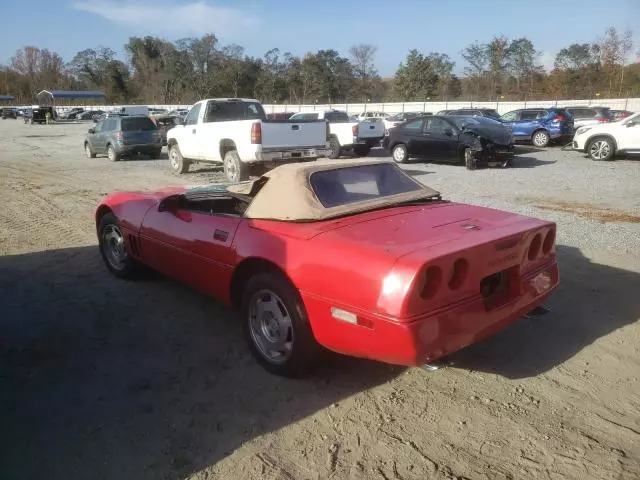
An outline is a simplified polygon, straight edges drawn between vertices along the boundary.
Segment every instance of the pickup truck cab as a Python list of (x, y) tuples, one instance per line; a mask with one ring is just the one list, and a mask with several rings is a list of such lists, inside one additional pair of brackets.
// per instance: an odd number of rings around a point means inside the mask
[(350, 121), (349, 117), (346, 112), (335, 110), (326, 110), (320, 111), (293, 114), (289, 119), (290, 121), (311, 120), (324, 120), (329, 123), (329, 132), (330, 130), (328, 158), (338, 158), (344, 151), (353, 149), (354, 153), (359, 156), (366, 156), (372, 147), (380, 142), (384, 138), (385, 128), (383, 123), (380, 119), (374, 118), (368, 119), (360, 122), (356, 121)]
[(258, 100), (233, 98), (205, 99), (196, 103), (191, 107), (184, 121), (167, 131), (167, 142), (171, 170), (179, 174), (187, 172), (191, 163), (223, 163), (225, 176), (231, 182), (247, 180), (250, 174), (259, 175), (265, 171), (282, 163), (315, 160), (325, 154), (329, 135), (328, 124), (324, 121), (267, 120), (263, 107)]

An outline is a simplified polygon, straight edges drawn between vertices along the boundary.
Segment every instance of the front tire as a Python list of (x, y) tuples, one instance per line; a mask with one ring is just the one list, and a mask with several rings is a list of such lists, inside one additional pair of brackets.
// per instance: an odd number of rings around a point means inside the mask
[(475, 170), (477, 167), (477, 161), (471, 148), (465, 148), (464, 153), (464, 163), (467, 170)]
[(224, 173), (227, 180), (231, 182), (238, 182), (248, 180), (249, 176), (249, 170), (246, 164), (242, 162), (236, 150), (231, 150), (226, 153), (224, 157)]
[(392, 157), (395, 162), (400, 163), (405, 163), (408, 159), (408, 151), (406, 145), (402, 144), (398, 144), (393, 147), (392, 152)]
[(138, 273), (140, 265), (129, 255), (126, 248), (124, 236), (116, 218), (112, 213), (106, 213), (100, 220), (98, 227), (99, 250), (103, 260), (109, 271), (115, 276), (123, 279), (132, 278)]
[(96, 158), (96, 155), (92, 150), (88, 142), (86, 143), (85, 144), (85, 153), (88, 159), (89, 158)]
[(544, 130), (539, 130), (534, 132), (532, 136), (532, 144), (539, 148), (544, 148), (548, 146), (550, 142), (550, 138), (549, 133)]
[(181, 174), (186, 173), (189, 169), (190, 164), (183, 157), (177, 144), (173, 144), (169, 149), (170, 170), (175, 174)]
[(260, 365), (272, 374), (292, 378), (304, 376), (314, 367), (322, 349), (313, 335), (306, 311), (298, 292), (290, 282), (280, 274), (264, 272), (251, 277), (245, 286), (242, 302), (242, 322), (243, 332), (251, 353)]
[(371, 146), (367, 145), (358, 145), (354, 147), (354, 152), (357, 156), (366, 157), (369, 153), (371, 149)]
[(594, 139), (590, 141), (587, 150), (588, 154), (591, 159), (597, 161), (608, 161), (612, 160), (615, 152), (615, 146), (612, 140), (608, 138), (604, 137), (600, 137)]
[(107, 150), (107, 158), (113, 162), (116, 162), (120, 160), (120, 154), (118, 154), (113, 146), (114, 145), (108, 145)]

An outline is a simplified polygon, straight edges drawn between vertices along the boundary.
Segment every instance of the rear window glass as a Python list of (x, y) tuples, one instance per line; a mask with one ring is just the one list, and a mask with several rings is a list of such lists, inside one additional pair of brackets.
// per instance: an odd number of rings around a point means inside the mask
[(324, 207), (329, 208), (418, 190), (423, 187), (394, 165), (378, 164), (376, 165), (367, 165), (314, 172), (310, 177), (310, 183), (314, 192)]
[(234, 101), (221, 102), (215, 101), (208, 104), (204, 120), (205, 123), (216, 122), (250, 120), (256, 119), (265, 120), (266, 116), (262, 106), (258, 103), (254, 102)]
[(320, 114), (316, 113), (300, 113), (302, 114), (297, 114), (291, 117), (290, 120), (295, 121), (309, 121), (318, 120)]
[(132, 117), (126, 118), (127, 117), (121, 119), (121, 127), (122, 131), (144, 131), (155, 130), (157, 127), (150, 118), (146, 117)]

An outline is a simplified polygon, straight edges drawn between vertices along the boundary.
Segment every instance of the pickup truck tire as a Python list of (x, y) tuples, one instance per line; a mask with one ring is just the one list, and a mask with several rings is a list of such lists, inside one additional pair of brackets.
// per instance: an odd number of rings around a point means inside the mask
[(339, 142), (336, 137), (331, 137), (329, 141), (329, 152), (328, 158), (332, 159), (336, 159), (340, 157), (341, 149), (341, 147)]
[(224, 173), (227, 180), (231, 182), (237, 182), (247, 180), (249, 179), (249, 169), (247, 165), (242, 162), (237, 151), (235, 150), (230, 150), (225, 154), (223, 163)]
[(358, 156), (367, 156), (371, 150), (371, 146), (369, 145), (356, 145), (358, 146), (354, 146), (354, 153)]
[(177, 174), (181, 174), (185, 173), (189, 170), (190, 162), (186, 161), (183, 157), (177, 144), (175, 144), (170, 147), (169, 152), (170, 168), (173, 173)]

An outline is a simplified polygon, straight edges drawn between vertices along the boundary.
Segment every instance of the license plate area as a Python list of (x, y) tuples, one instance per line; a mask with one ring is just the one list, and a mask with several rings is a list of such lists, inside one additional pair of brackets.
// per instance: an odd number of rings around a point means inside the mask
[(516, 266), (501, 271), (484, 277), (480, 282), (480, 292), (484, 300), (486, 310), (491, 310), (501, 306), (509, 302), (513, 297), (517, 295), (516, 282), (517, 271), (518, 267)]

